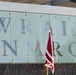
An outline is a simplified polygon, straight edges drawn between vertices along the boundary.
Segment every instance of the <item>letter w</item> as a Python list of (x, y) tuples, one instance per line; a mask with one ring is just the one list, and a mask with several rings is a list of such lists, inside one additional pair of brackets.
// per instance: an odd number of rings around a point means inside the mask
[[(0, 27), (0, 32), (2, 27), (2, 26), (4, 31), (6, 33), (11, 20), (11, 18), (8, 18), (7, 26), (5, 27), (5, 24), (6, 24), (5, 20), (7, 19), (2, 17), (2, 18), (0, 18), (0, 24), (1, 24), (1, 27)], [(5, 22), (5, 23), (4, 22)]]

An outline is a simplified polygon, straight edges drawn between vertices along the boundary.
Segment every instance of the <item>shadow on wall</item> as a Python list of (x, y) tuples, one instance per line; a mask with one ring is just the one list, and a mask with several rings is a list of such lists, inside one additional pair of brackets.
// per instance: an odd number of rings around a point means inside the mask
[[(0, 75), (46, 75), (46, 66), (45, 68), (44, 64), (0, 64)], [(55, 64), (55, 74), (53, 74), (54, 75), (76, 75), (76, 64)], [(52, 75), (50, 68), (49, 70), (49, 74), (47, 75)]]

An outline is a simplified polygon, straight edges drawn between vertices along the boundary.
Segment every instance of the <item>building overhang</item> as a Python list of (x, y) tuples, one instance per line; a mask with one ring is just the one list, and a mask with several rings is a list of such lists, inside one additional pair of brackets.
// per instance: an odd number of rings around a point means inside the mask
[(36, 4), (45, 4), (54, 0), (0, 0), (1, 1), (10, 2), (14, 2), (23, 3)]

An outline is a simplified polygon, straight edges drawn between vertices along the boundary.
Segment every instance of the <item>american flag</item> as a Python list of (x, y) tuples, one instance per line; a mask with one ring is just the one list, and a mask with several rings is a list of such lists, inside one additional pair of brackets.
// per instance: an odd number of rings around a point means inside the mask
[(45, 55), (46, 59), (45, 66), (49, 67), (50, 68), (51, 68), (53, 74), (54, 72), (54, 68), (55, 70), (54, 65), (54, 61), (53, 50), (52, 39), (52, 35), (51, 31), (49, 31), (49, 35), (47, 45), (47, 49)]

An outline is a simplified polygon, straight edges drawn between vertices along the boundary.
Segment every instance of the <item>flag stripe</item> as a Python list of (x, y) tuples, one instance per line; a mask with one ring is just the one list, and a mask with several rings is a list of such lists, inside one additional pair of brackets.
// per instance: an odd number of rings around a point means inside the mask
[(47, 50), (46, 53), (53, 61), (54, 59), (53, 58)]
[(49, 66), (52, 65), (50, 66), (54, 66), (53, 62), (52, 64), (47, 58), (46, 61), (47, 61)]
[(47, 53), (46, 52), (46, 57), (52, 64), (52, 59), (49, 57)]

